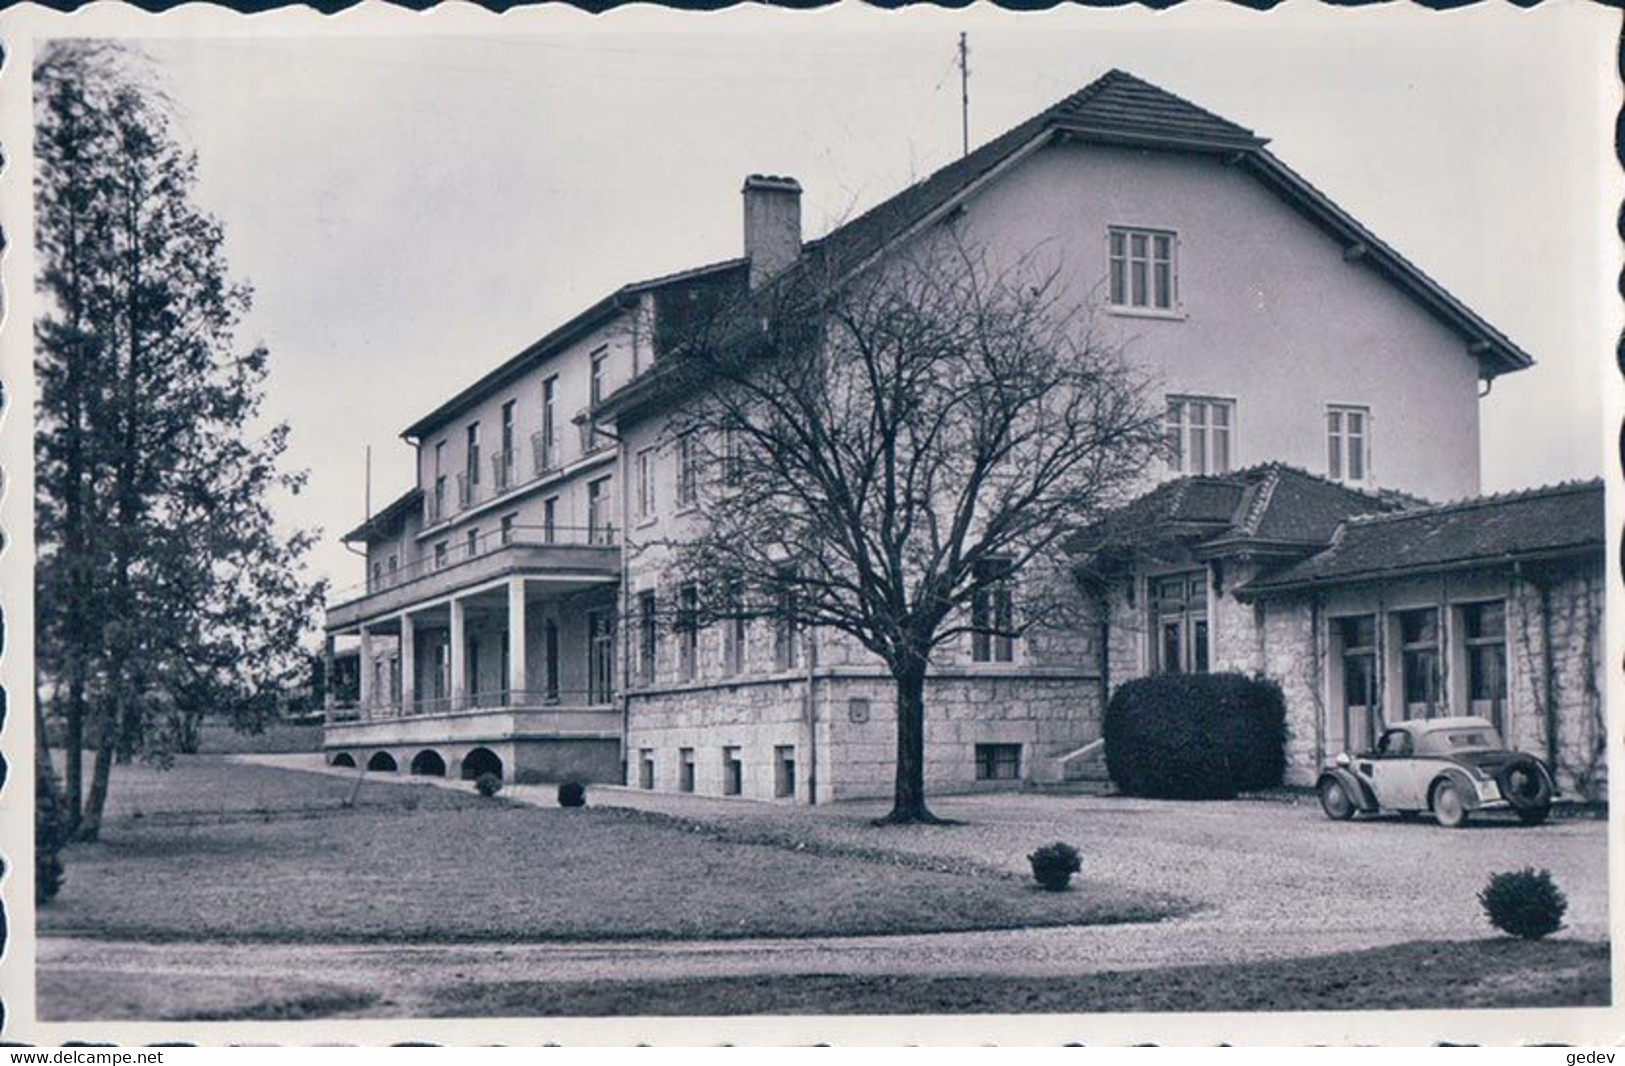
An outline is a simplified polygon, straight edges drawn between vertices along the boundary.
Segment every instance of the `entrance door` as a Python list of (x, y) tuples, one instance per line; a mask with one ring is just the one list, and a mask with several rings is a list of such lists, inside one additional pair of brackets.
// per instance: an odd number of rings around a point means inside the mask
[(588, 634), (588, 703), (594, 705), (611, 703), (614, 689), (614, 612), (609, 609), (597, 609), (587, 612)]
[(1504, 601), (1467, 604), (1462, 609), (1470, 713), (1490, 720), (1504, 736), (1506, 731), (1505, 712), (1507, 693), (1507, 679)]
[(1375, 746), (1378, 721), (1375, 636), (1376, 625), (1374, 616), (1367, 616), (1337, 619), (1341, 649), (1342, 685), (1342, 736), (1332, 738), (1335, 744), (1351, 754), (1371, 751)]

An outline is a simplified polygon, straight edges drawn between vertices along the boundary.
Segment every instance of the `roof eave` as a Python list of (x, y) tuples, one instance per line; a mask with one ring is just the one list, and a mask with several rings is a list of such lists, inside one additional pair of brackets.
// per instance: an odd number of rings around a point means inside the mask
[(1120, 146), (1193, 151), (1225, 155), (1259, 150), (1269, 143), (1268, 139), (1256, 136), (1250, 137), (1214, 138), (1163, 133), (1154, 133), (1128, 128), (1069, 122), (1058, 118), (1053, 124), (1053, 128), (1069, 139)]
[(1326, 576), (1313, 576), (1286, 582), (1252, 582), (1235, 590), (1236, 598), (1248, 602), (1352, 585), (1471, 570), (1568, 559), (1605, 551), (1605, 543), (1597, 541), (1551, 549), (1509, 553), (1443, 562), (1365, 570)]
[(1240, 162), (1306, 215), (1344, 240), (1347, 249), (1355, 252), (1409, 292), (1469, 343), (1469, 352), (1479, 361), (1483, 377), (1492, 377), (1534, 366), (1534, 358), (1386, 243), (1299, 174), (1263, 148), (1245, 153)]

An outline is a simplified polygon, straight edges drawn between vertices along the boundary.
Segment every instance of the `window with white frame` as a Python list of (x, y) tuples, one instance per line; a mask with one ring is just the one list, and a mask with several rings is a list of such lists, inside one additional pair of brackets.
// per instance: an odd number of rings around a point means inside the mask
[(675, 622), (678, 646), (678, 673), (681, 681), (693, 681), (697, 675), (698, 655), (698, 634), (700, 626), (700, 613), (698, 587), (689, 583), (679, 589), (677, 616)]
[(694, 443), (691, 435), (685, 433), (676, 440), (677, 471), (676, 488), (678, 506), (684, 507), (692, 506), (696, 501), (696, 457)]
[(980, 663), (993, 662), (1009, 663), (1014, 659), (1014, 593), (1010, 559), (1000, 557), (981, 560), (974, 566), (974, 578), (978, 587), (971, 598), (972, 660)]
[(1178, 473), (1198, 475), (1227, 473), (1232, 469), (1233, 437), (1235, 418), (1235, 404), (1232, 400), (1195, 396), (1169, 396), (1167, 401), (1166, 426), (1170, 469)]
[(1327, 452), (1328, 474), (1333, 479), (1360, 482), (1366, 481), (1369, 473), (1370, 421), (1369, 409), (1362, 406), (1330, 405), (1327, 409)]
[(652, 519), (655, 514), (655, 451), (652, 447), (639, 450), (636, 459), (637, 497), (638, 517), (643, 520)]
[(1110, 303), (1114, 308), (1171, 312), (1177, 307), (1176, 235), (1170, 231), (1112, 226), (1109, 232), (1109, 273)]

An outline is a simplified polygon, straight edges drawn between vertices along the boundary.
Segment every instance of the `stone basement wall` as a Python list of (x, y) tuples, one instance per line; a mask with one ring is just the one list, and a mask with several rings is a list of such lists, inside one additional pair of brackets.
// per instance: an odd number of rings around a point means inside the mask
[(721, 797), (724, 783), (723, 748), (739, 747), (743, 766), (741, 797), (751, 799), (789, 801), (776, 795), (775, 749), (780, 746), (794, 746), (796, 761), (796, 802), (812, 801), (809, 747), (818, 747), (820, 794), (827, 769), (827, 746), (812, 743), (805, 717), (805, 676), (800, 680), (774, 679), (725, 684), (704, 684), (634, 693), (629, 696), (626, 750), (626, 784), (638, 787), (642, 752), (651, 749), (655, 760), (654, 790), (668, 792), (680, 790), (680, 748), (693, 748), (695, 760), (695, 794)]
[[(627, 782), (637, 786), (642, 749), (654, 751), (656, 791), (678, 790), (680, 748), (695, 749), (695, 793), (714, 797), (723, 793), (723, 748), (739, 747), (743, 765), (742, 797), (749, 799), (791, 801), (775, 795), (775, 748), (793, 745), (797, 762), (795, 803), (817, 802), (890, 797), (894, 785), (896, 745), (895, 686), (877, 672), (821, 668), (814, 682), (816, 725), (805, 722), (806, 679), (703, 686), (635, 695), (631, 700), (627, 738)], [(946, 672), (929, 680), (926, 692), (926, 778), (928, 791), (936, 794), (1016, 787), (1032, 779), (1042, 760), (1078, 747), (1100, 736), (1099, 681), (1072, 673), (1037, 674), (1028, 670), (997, 677)], [(975, 745), (982, 743), (1021, 744), (1021, 781), (976, 781)]]
[[(1000, 678), (984, 674), (955, 676), (946, 673), (929, 679), (926, 690), (925, 773), (927, 792), (936, 794), (1016, 787), (1043, 775), (1045, 761), (1099, 738), (1102, 712), (1098, 679), (1078, 674), (1019, 672)], [(829, 771), (820, 800), (889, 797), (894, 789), (896, 744), (895, 686), (886, 678), (835, 677), (819, 681), (815, 690), (820, 721), (828, 724)], [(975, 746), (994, 743), (1021, 745), (1020, 781), (979, 781), (976, 777)], [(853, 701), (867, 701), (867, 707), (854, 708)]]

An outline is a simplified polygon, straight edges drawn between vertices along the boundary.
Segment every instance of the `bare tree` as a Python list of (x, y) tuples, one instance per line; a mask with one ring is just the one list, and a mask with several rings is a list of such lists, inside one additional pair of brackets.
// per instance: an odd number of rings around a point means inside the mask
[(1060, 623), (1055, 610), (1065, 597), (1043, 594), (1067, 581), (1059, 559), (1061, 538), (1128, 499), (1163, 440), (1159, 414), (1146, 403), (1146, 383), (1098, 333), (1087, 302), (1070, 299), (1062, 275), (1022, 261), (1004, 266), (950, 238), (854, 279), (820, 271), (813, 252), (776, 283), (686, 323), (688, 336), (668, 339), (672, 415), (664, 433), (685, 457), (698, 518), (669, 548), (682, 579), (702, 590), (704, 615), (774, 614), (781, 625), (839, 631), (879, 658), (896, 682), (897, 750), (894, 807), (883, 823), (937, 822), (925, 801), (924, 762), (926, 680), (935, 654), (966, 634), (1015, 639), (1036, 626)]

